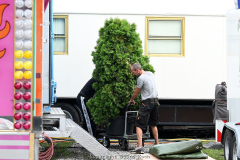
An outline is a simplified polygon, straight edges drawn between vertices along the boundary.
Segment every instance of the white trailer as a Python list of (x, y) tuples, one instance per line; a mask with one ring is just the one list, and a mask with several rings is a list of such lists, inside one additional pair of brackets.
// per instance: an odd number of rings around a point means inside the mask
[(227, 38), (226, 36), (227, 44), (227, 49), (226, 47), (227, 55), (227, 77), (228, 87), (227, 104), (227, 108), (229, 112), (229, 121), (226, 123), (224, 125), (222, 133), (223, 133), (221, 141), (224, 146), (224, 158), (227, 160), (239, 160), (240, 158), (240, 121), (240, 65), (240, 30), (239, 32), (240, 24), (240, 7), (237, 5), (235, 10), (231, 10), (227, 12), (226, 20), (227, 24)]
[[(137, 25), (137, 31), (142, 41), (143, 53), (150, 56), (150, 62), (156, 71), (155, 73), (161, 106), (159, 110), (159, 125), (185, 125), (198, 126), (207, 125), (214, 126), (212, 122), (213, 120), (211, 105), (214, 98), (215, 86), (223, 81), (226, 81), (226, 41), (226, 11), (234, 7), (234, 1), (229, 2), (222, 0), (204, 0), (200, 1), (184, 0), (161, 1), (157, 0), (146, 1), (140, 0), (133, 0), (129, 1), (125, 0), (119, 1), (102, 0), (80, 1), (68, 0), (67, 5), (65, 0), (54, 0), (53, 11), (56, 18), (63, 18), (65, 21), (65, 30), (61, 30), (65, 33), (64, 49), (54, 55), (54, 75), (57, 86), (58, 106), (62, 106), (63, 110), (75, 119), (74, 121), (81, 121), (81, 111), (79, 111), (76, 106), (74, 111), (78, 110), (79, 116), (71, 115), (72, 110), (67, 108), (73, 108), (77, 95), (86, 82), (91, 78), (94, 67), (91, 54), (96, 44), (99, 29), (104, 26), (105, 19), (116, 18), (125, 19)], [(149, 21), (154, 20), (160, 22), (179, 19), (180, 17), (180, 29), (175, 26), (176, 30), (180, 30), (180, 45), (171, 44), (162, 51), (161, 44), (154, 45), (150, 42), (151, 38), (149, 33), (161, 34), (157, 31), (164, 29), (164, 24), (153, 26)], [(156, 32), (154, 28), (159, 27)], [(175, 31), (174, 28), (171, 33)]]

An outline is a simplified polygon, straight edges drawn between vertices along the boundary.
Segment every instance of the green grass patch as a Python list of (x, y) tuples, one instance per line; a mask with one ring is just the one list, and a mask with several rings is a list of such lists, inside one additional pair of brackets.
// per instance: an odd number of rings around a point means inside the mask
[(204, 153), (213, 158), (217, 160), (224, 160), (224, 155), (223, 157), (224, 153), (223, 149), (219, 150), (213, 149), (202, 149), (203, 153)]
[[(67, 147), (71, 147), (72, 144), (77, 143), (74, 141), (70, 141), (68, 142), (55, 142), (53, 143), (55, 147), (54, 148), (54, 152), (53, 156), (51, 160), (66, 158), (74, 158), (78, 156), (78, 154), (73, 151), (72, 151)], [(46, 143), (41, 143), (40, 145), (45, 148), (44, 152), (45, 151), (49, 148), (50, 144)]]
[[(223, 157), (224, 153), (224, 150), (223, 149), (219, 150), (215, 149), (202, 149), (203, 153), (207, 154), (209, 156), (214, 159), (219, 160), (224, 160), (224, 155)], [(209, 143), (207, 142), (203, 142), (202, 144)], [(212, 142), (214, 142), (213, 140)]]

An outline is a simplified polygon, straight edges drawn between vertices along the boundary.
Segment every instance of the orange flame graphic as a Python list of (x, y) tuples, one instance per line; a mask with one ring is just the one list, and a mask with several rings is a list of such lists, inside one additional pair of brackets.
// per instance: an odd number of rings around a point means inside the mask
[(6, 51), (6, 49), (2, 49), (4, 50), (0, 51), (0, 57), (1, 59), (4, 55)]
[(4, 38), (9, 34), (10, 30), (10, 25), (8, 21), (7, 20), (5, 27), (1, 30), (0, 31), (0, 39)]
[[(1, 30), (0, 31), (0, 39), (2, 39), (6, 37), (9, 33), (11, 28), (10, 24), (7, 20), (6, 23), (5, 27)], [(2, 23), (3, 13), (5, 9), (9, 4), (4, 4), (0, 5), (0, 27)], [(0, 52), (0, 59), (3, 57), (6, 51), (6, 48), (1, 51)]]

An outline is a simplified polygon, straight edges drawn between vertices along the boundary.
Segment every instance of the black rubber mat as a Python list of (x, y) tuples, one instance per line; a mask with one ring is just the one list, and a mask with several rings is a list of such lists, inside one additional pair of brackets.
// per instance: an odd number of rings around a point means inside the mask
[(208, 149), (219, 149), (217, 150), (223, 149), (224, 146), (219, 142), (208, 142), (210, 143), (203, 144), (203, 148)]

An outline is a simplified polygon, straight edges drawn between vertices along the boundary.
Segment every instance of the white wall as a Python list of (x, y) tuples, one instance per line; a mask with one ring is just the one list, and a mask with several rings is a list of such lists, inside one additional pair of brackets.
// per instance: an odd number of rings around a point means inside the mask
[(119, 14), (117, 13), (130, 14), (184, 14), (205, 15), (226, 15), (226, 11), (234, 8), (234, 0), (122, 0), (120, 1), (112, 0), (68, 0), (53, 0), (54, 12), (57, 13), (106, 13), (110, 14), (114, 13)]
[(185, 17), (185, 57), (151, 57), (150, 62), (154, 67), (156, 71), (155, 75), (158, 83), (159, 98), (188, 99), (214, 99), (215, 85), (222, 81), (226, 81), (226, 28), (226, 11), (235, 8), (234, 4), (234, 0), (170, 0), (129, 0), (123, 0), (119, 1), (109, 0), (90, 0), (86, 1), (80, 0), (66, 0), (53, 0), (53, 6), (54, 14), (65, 14), (69, 15), (69, 46), (68, 55), (54, 55), (55, 80), (58, 84), (57, 89), (57, 93), (58, 97), (76, 97), (78, 93), (83, 86), (91, 77), (94, 66), (92, 59), (91, 53), (96, 45), (99, 30), (104, 24), (105, 19), (112, 17), (125, 18), (131, 23), (136, 23), (138, 32), (142, 41), (143, 49), (145, 49), (145, 16), (178, 16)]
[[(226, 81), (225, 50), (225, 16), (185, 16), (185, 57), (151, 57), (150, 62), (154, 67), (156, 71), (155, 75), (158, 83), (159, 98), (190, 99), (214, 99), (215, 85), (222, 81)], [(106, 15), (84, 14), (69, 14), (69, 55), (54, 55), (55, 81), (58, 83), (57, 92), (58, 97), (76, 97), (78, 93), (83, 86), (91, 77), (94, 66), (92, 59), (91, 53), (96, 45), (99, 30), (104, 24), (105, 19), (112, 17), (125, 18), (131, 23), (137, 23), (137, 30), (143, 43), (143, 50), (145, 47), (145, 15)]]
[(226, 33), (227, 41), (227, 76), (228, 88), (227, 103), (227, 107), (229, 111), (229, 121), (232, 122), (239, 122), (240, 120), (240, 46), (239, 48), (240, 42), (240, 34), (238, 26), (239, 26), (240, 10), (235, 10), (237, 11), (232, 11), (228, 12), (227, 17), (227, 35)]
[[(151, 62), (155, 68), (157, 72), (156, 75), (160, 85), (159, 88), (160, 93), (160, 98), (169, 98), (192, 99), (214, 99), (215, 85), (220, 83), (222, 81), (226, 81), (225, 47), (225, 17), (201, 17), (187, 16), (185, 20), (186, 20), (186, 25), (185, 29), (186, 33), (185, 44), (185, 57), (179, 58), (166, 57), (160, 58), (152, 57)], [(155, 67), (160, 63), (161, 68), (157, 68)]]

